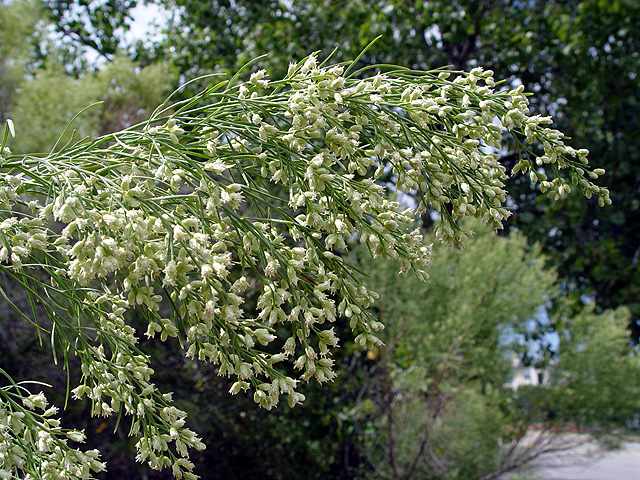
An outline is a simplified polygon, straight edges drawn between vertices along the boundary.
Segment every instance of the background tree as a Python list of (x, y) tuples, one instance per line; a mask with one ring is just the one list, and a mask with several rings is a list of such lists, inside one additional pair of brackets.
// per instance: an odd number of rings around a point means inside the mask
[[(393, 262), (375, 264), (370, 260), (361, 264), (370, 274), (368, 284), (382, 296), (375, 306), (376, 317), (387, 326), (383, 338), (385, 346), (368, 351), (374, 373), (368, 384), (367, 401), (359, 406), (371, 426), (363, 427), (366, 457), (373, 467), (369, 474), (371, 478), (411, 479), (491, 479), (518, 468), (542, 454), (575, 446), (578, 439), (557, 438), (549, 431), (531, 435), (528, 427), (548, 423), (547, 415), (552, 411), (557, 425), (586, 427), (607, 431), (624, 423), (640, 407), (637, 384), (626, 380), (640, 374), (639, 357), (629, 349), (625, 327), (629, 314), (623, 310), (596, 315), (591, 306), (569, 321), (551, 371), (543, 357), (545, 349), (534, 343), (522, 344), (537, 317), (545, 316), (546, 305), (559, 289), (555, 272), (545, 267), (545, 260), (536, 249), (530, 250), (523, 235), (501, 237), (480, 228), (462, 250), (435, 247), (429, 282), (422, 283), (412, 278), (394, 279), (399, 266)], [(531, 349), (544, 386), (533, 388), (525, 408), (510, 386), (513, 357), (524, 358)]]
[(108, 60), (112, 60), (120, 48), (126, 48), (125, 33), (129, 31), (132, 20), (132, 11), (139, 4), (138, 0), (43, 0), (43, 5), (47, 15), (55, 23), (55, 30), (60, 34), (64, 49), (67, 49), (67, 59), (75, 63), (88, 50)]
[(36, 25), (41, 15), (35, 2), (23, 1), (16, 1), (8, 3), (0, 3), (0, 124), (4, 124), (17, 91), (20, 84), (24, 81), (29, 61), (33, 56), (31, 38), (38, 33)]
[[(6, 4), (0, 4), (2, 47), (0, 54), (0, 73), (3, 77), (0, 109), (0, 123), (8, 117), (29, 129), (30, 134), (19, 137), (11, 144), (15, 152), (49, 151), (57, 141), (60, 147), (73, 138), (104, 134), (127, 128), (149, 117), (154, 108), (164, 100), (175, 84), (175, 74), (167, 62), (141, 67), (124, 55), (114, 55), (111, 61), (98, 70), (89, 69), (70, 73), (63, 53), (64, 45), (56, 44), (54, 39), (47, 38), (47, 32), (53, 26), (46, 24), (47, 17), (36, 0), (19, 0)], [(82, 110), (97, 102), (103, 102), (77, 118), (63, 137), (58, 138), (72, 119)], [(48, 51), (45, 62), (39, 61), (39, 54), (43, 49)], [(52, 116), (51, 111), (56, 111), (58, 115)]]
[(572, 423), (578, 426), (596, 431), (609, 424), (621, 424), (630, 419), (637, 413), (640, 388), (637, 383), (624, 380), (636, 376), (640, 367), (638, 355), (625, 344), (626, 326), (629, 315), (627, 310), (622, 308), (599, 315), (594, 314), (592, 305), (572, 318), (561, 338), (559, 361), (554, 367), (553, 374), (555, 380), (545, 400), (548, 410), (553, 413), (555, 420), (562, 423)]
[(499, 238), (482, 230), (467, 242), (465, 251), (435, 248), (434, 261), (429, 270), (431, 278), (425, 285), (406, 277), (400, 282), (391, 280), (398, 267), (391, 262), (376, 266), (367, 262), (371, 287), (379, 290), (382, 298), (375, 310), (378, 318), (387, 325), (384, 338), (385, 346), (369, 353), (377, 367), (376, 380), (370, 384), (370, 396), (376, 404), (370, 412), (375, 427), (366, 438), (368, 457), (374, 467), (370, 478), (479, 479), (520, 465), (500, 461), (511, 443), (518, 445), (532, 419), (518, 418), (510, 409), (511, 390), (504, 386), (510, 380), (512, 356), (520, 350), (519, 337), (531, 327), (530, 323), (555, 289), (553, 272), (544, 269), (542, 258), (535, 253), (526, 253), (526, 240), (522, 237)]
[[(170, 88), (171, 78), (168, 68), (158, 64), (139, 69), (127, 58), (119, 57), (97, 73), (88, 73), (76, 78), (65, 73), (61, 65), (52, 64), (34, 73), (35, 77), (23, 82), (20, 93), (7, 111), (16, 124), (28, 125), (30, 135), (18, 139), (13, 146), (15, 152), (45, 151), (51, 149), (58, 140), (60, 134), (81, 110), (97, 102), (103, 102), (85, 112), (75, 120), (58, 144), (63, 145), (73, 138), (78, 139), (89, 135), (110, 133), (136, 124), (146, 118), (163, 99)], [(50, 111), (56, 111), (57, 115), (52, 117)]]

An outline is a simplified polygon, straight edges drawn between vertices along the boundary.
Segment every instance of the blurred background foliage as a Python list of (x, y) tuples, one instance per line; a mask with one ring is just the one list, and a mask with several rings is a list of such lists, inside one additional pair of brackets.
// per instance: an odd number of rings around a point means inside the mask
[[(389, 62), (422, 70), (449, 65), (452, 71), (480, 66), (492, 70), (509, 85), (523, 84), (532, 93), (532, 111), (553, 115), (558, 128), (572, 137), (573, 146), (589, 148), (591, 163), (608, 171), (600, 180), (610, 190), (613, 206), (603, 209), (576, 194), (555, 203), (539, 195), (536, 186), (524, 180), (512, 182), (509, 201), (514, 214), (507, 229), (497, 235), (479, 230), (463, 252), (436, 247), (430, 280), (424, 284), (396, 275), (397, 265), (368, 262), (366, 251), (353, 250), (380, 296), (375, 312), (387, 326), (384, 348), (363, 353), (354, 347), (340, 324), (342, 343), (338, 380), (328, 386), (307, 385), (304, 406), (261, 412), (249, 397), (227, 395), (228, 383), (209, 367), (186, 360), (177, 345), (148, 342), (163, 391), (174, 391), (209, 448), (195, 459), (202, 478), (263, 478), (268, 479), (363, 478), (490, 479), (528, 460), (517, 447), (532, 424), (587, 427), (598, 432), (623, 425), (639, 411), (640, 269), (640, 83), (640, 8), (635, 0), (466, 1), (256, 0), (1, 0), (0, 5), (0, 124), (11, 117), (19, 133), (11, 148), (18, 153), (49, 151), (73, 116), (90, 104), (103, 102), (82, 114), (62, 141), (119, 130), (143, 121), (174, 87), (201, 74), (234, 72), (256, 56), (266, 54), (255, 64), (275, 77), (285, 73), (289, 62), (318, 49), (335, 61), (352, 60), (376, 37), (380, 38), (360, 59), (361, 66)], [(55, 384), (59, 405), (64, 404), (66, 374), (52, 364), (45, 338), (40, 342), (25, 323), (0, 302), (0, 362), (14, 378), (27, 378), (35, 371)], [(106, 478), (165, 478), (134, 463), (126, 426), (89, 418), (87, 404), (71, 401), (65, 414), (68, 423), (86, 428), (91, 446), (101, 448), (110, 467)], [(549, 383), (513, 391), (504, 386), (513, 375), (514, 358), (543, 372)], [(159, 11), (157, 33), (148, 38), (131, 37), (133, 18)], [(508, 142), (501, 153), (504, 164), (512, 167), (518, 152)], [(426, 215), (422, 227), (428, 230), (434, 220)]]

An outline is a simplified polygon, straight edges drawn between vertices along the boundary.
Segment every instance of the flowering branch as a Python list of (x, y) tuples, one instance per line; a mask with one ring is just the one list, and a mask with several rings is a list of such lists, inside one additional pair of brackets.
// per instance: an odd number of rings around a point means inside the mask
[[(133, 418), (131, 434), (139, 435), (137, 459), (157, 469), (171, 467), (176, 478), (194, 479), (187, 451), (205, 447), (195, 433), (184, 427), (186, 414), (171, 405), (171, 395), (158, 392), (153, 383), (149, 357), (137, 348), (138, 334), (125, 318), (134, 309), (148, 321), (146, 336), (179, 337), (188, 357), (218, 365), (220, 374), (235, 377), (230, 393), (251, 390), (257, 404), (270, 410), (284, 394), (291, 407), (305, 399), (296, 389), (300, 380), (329, 381), (335, 377), (331, 352), (339, 342), (331, 326), (340, 315), (348, 319), (358, 345), (368, 348), (381, 344), (375, 333), (384, 327), (366, 311), (378, 295), (362, 286), (357, 270), (345, 262), (342, 254), (354, 239), (366, 245), (375, 257), (398, 258), (404, 272), (411, 270), (422, 279), (431, 254), (418, 229), (408, 229), (418, 214), (432, 208), (441, 214), (435, 233), (444, 242), (462, 244), (468, 234), (457, 223), (466, 216), (476, 217), (498, 229), (508, 214), (504, 185), (507, 175), (496, 154), (505, 131), (511, 131), (545, 151), (532, 162), (524, 156), (515, 168), (557, 199), (572, 188), (557, 172), (566, 169), (572, 182), (602, 204), (610, 203), (608, 192), (589, 181), (604, 172), (588, 168), (585, 151), (564, 145), (561, 133), (546, 127), (550, 117), (528, 116), (527, 99), (521, 88), (496, 92), (492, 72), (476, 68), (469, 73), (440, 71), (417, 72), (390, 66), (365, 81), (344, 73), (345, 65), (322, 66), (313, 55), (291, 67), (283, 80), (269, 80), (265, 71), (257, 71), (247, 83), (220, 82), (181, 102), (162, 104), (145, 124), (93, 140), (85, 139), (45, 155), (12, 156), (2, 140), (0, 184), (0, 269), (29, 294), (30, 300), (43, 308), (48, 324), (19, 311), (39, 329), (47, 331), (62, 352), (75, 354), (82, 363), (82, 378), (72, 395), (91, 399), (93, 415), (130, 414)], [(19, 420), (3, 421), (16, 402), (3, 394), (0, 409), (0, 474), (26, 472), (3, 435), (18, 436), (35, 417), (26, 409)], [(416, 209), (401, 210), (402, 204), (390, 200), (380, 178), (390, 172), (398, 192), (419, 191), (421, 200)], [(242, 309), (248, 291), (259, 291), (257, 317), (249, 318)], [(301, 373), (294, 379), (277, 366), (287, 360)], [(58, 473), (63, 478), (89, 478), (86, 469), (79, 473)], [(168, 303), (173, 313), (170, 319), (161, 313)]]

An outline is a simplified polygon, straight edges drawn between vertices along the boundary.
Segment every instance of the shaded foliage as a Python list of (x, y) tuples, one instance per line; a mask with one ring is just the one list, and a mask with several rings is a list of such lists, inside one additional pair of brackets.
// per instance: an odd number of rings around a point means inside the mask
[(62, 34), (64, 44), (74, 52), (78, 53), (77, 46), (85, 47), (110, 61), (120, 48), (124, 46), (124, 39), (123, 34), (129, 30), (132, 19), (132, 11), (140, 2), (136, 0), (43, 0), (43, 4), (50, 19), (54, 22), (56, 30)]

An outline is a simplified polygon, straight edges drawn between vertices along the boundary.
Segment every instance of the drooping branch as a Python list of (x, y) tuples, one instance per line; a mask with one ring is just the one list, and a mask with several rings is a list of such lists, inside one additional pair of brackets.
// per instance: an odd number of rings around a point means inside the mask
[[(384, 326), (367, 310), (378, 296), (362, 284), (359, 270), (345, 260), (344, 253), (354, 239), (365, 245), (375, 257), (398, 258), (402, 271), (412, 271), (422, 279), (432, 252), (417, 229), (409, 227), (420, 213), (433, 208), (441, 215), (434, 232), (444, 242), (462, 244), (467, 235), (458, 222), (469, 215), (496, 229), (508, 215), (504, 182), (508, 174), (489, 147), (498, 148), (503, 132), (514, 131), (530, 142), (540, 142), (544, 154), (533, 160), (522, 157), (511, 173), (524, 173), (556, 199), (572, 188), (555, 174), (560, 167), (569, 171), (573, 184), (607, 204), (608, 192), (589, 181), (603, 172), (588, 168), (585, 151), (565, 146), (561, 133), (545, 127), (549, 118), (529, 116), (523, 88), (498, 92), (491, 72), (477, 68), (469, 72), (418, 72), (386, 66), (375, 76), (362, 80), (350, 72), (351, 65), (323, 66), (314, 55), (292, 66), (284, 79), (270, 81), (264, 71), (255, 72), (247, 83), (217, 82), (186, 101), (162, 104), (147, 122), (120, 132), (55, 148), (48, 154), (13, 156), (7, 148), (10, 121), (0, 147), (0, 269), (24, 287), (48, 316), (53, 342), (82, 361), (82, 378), (73, 396), (91, 398), (93, 415), (131, 414), (131, 435), (139, 435), (137, 459), (157, 469), (171, 467), (177, 477), (194, 478), (188, 449), (204, 447), (194, 432), (184, 427), (186, 414), (173, 406), (171, 395), (156, 390), (148, 357), (137, 346), (139, 334), (127, 321), (127, 313), (136, 309), (147, 321), (146, 336), (178, 337), (188, 357), (217, 364), (220, 373), (236, 379), (229, 392), (252, 391), (256, 403), (269, 410), (285, 395), (291, 407), (305, 398), (296, 389), (300, 381), (334, 379), (332, 353), (339, 341), (331, 326), (339, 316), (348, 320), (357, 344), (368, 349), (380, 344), (377, 334)], [(387, 170), (393, 175), (398, 192), (419, 191), (422, 199), (415, 211), (389, 199), (380, 179)], [(256, 317), (247, 316), (242, 308), (248, 291), (259, 291)], [(27, 473), (41, 460), (19, 458), (9, 468)], [(289, 360), (299, 375), (289, 374), (277, 364)], [(173, 311), (168, 319), (161, 305)]]

